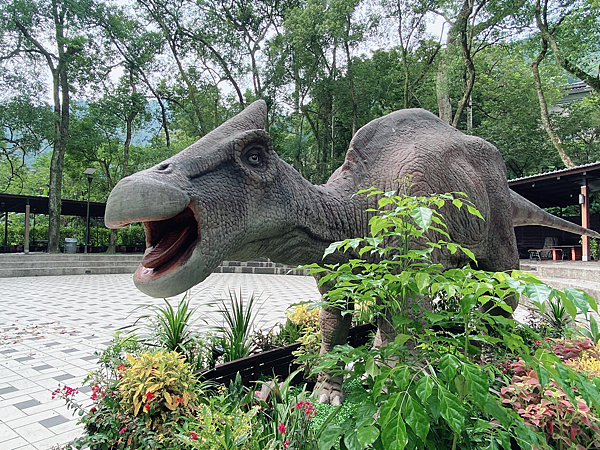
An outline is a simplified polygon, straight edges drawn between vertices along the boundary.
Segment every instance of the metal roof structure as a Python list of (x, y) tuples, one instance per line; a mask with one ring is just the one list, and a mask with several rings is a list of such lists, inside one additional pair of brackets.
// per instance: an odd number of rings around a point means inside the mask
[(534, 203), (543, 208), (557, 206), (562, 207), (579, 204), (579, 195), (581, 192), (581, 187), (587, 185), (590, 192), (600, 191), (600, 162), (592, 163), (571, 168), (567, 168), (545, 173), (509, 180), (508, 183), (511, 189)]
[[(30, 206), (30, 212), (33, 214), (49, 214), (49, 198), (41, 196), (32, 196), (9, 194), (0, 194), (0, 212), (11, 212), (24, 213), (28, 201)], [(63, 199), (62, 204), (61, 215), (65, 215), (86, 217), (87, 211), (87, 201), (79, 201)], [(103, 217), (105, 213), (106, 204), (99, 202), (90, 202), (90, 217)]]

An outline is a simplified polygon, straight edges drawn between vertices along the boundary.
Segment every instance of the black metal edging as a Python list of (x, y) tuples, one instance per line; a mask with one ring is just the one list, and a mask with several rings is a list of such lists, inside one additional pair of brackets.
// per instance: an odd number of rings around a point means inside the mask
[[(214, 368), (203, 371), (195, 372), (202, 380), (211, 380), (217, 383), (227, 385), (235, 379), (239, 371), (243, 385), (249, 386), (254, 382), (258, 380), (261, 375), (269, 377), (277, 376), (286, 377), (299, 367), (293, 363), (295, 358), (292, 353), (300, 348), (300, 343), (296, 343), (290, 345), (263, 352), (233, 361), (218, 365)], [(348, 335), (348, 343), (355, 348), (368, 342), (370, 335), (377, 328), (372, 324), (364, 324), (350, 329)]]

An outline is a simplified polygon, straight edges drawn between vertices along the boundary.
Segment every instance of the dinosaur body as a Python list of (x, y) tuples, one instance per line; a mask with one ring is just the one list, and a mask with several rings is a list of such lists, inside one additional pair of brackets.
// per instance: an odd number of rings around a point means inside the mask
[[(351, 143), (344, 163), (324, 185), (314, 186), (275, 154), (270, 137), (264, 130), (267, 110), (264, 101), (257, 101), (185, 150), (155, 166), (121, 180), (108, 199), (105, 220), (108, 227), (116, 228), (135, 222), (144, 222), (148, 250), (134, 276), (135, 285), (150, 296), (163, 297), (175, 295), (202, 281), (224, 260), (248, 260), (265, 256), (276, 262), (293, 265), (321, 262), (324, 250), (334, 241), (368, 235), (368, 216), (364, 209), (373, 206), (366, 197), (354, 195), (358, 190), (373, 187), (386, 191), (397, 188), (396, 180), (410, 175), (413, 195), (463, 191), (484, 217), (484, 222), (462, 210), (450, 209), (444, 211), (451, 239), (473, 251), (481, 269), (497, 271), (518, 268), (518, 254), (513, 226), (529, 224), (545, 225), (580, 234), (600, 235), (550, 215), (508, 188), (504, 163), (496, 147), (479, 138), (465, 135), (425, 110), (401, 110), (371, 122), (357, 132)], [(321, 318), (323, 352), (344, 341), (349, 324), (343, 321), (336, 311), (325, 309)], [(469, 261), (457, 254), (437, 254), (437, 260), (448, 267), (460, 267)], [(324, 401), (342, 396), (337, 381), (325, 385)], [(332, 254), (326, 262), (342, 261), (348, 255)]]

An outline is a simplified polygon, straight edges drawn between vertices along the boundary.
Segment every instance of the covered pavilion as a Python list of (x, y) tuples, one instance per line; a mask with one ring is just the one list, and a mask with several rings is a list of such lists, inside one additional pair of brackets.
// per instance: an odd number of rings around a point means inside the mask
[[(25, 224), (25, 241), (24, 250), (28, 251), (29, 241), (29, 222), (28, 218), (30, 214), (38, 214), (49, 215), (49, 198), (46, 196), (33, 196), (10, 194), (0, 194), (0, 214), (4, 216), (4, 234), (3, 245), (7, 246), (8, 224), (8, 212), (25, 213), (26, 217)], [(87, 201), (81, 201), (62, 199), (61, 215), (87, 217)], [(106, 204), (99, 202), (89, 202), (89, 217), (104, 217)]]
[[(563, 208), (573, 205), (580, 205), (580, 219), (576, 222), (584, 227), (599, 231), (600, 224), (591, 222), (589, 194), (600, 190), (600, 162), (593, 163), (515, 179), (508, 181), (509, 187), (516, 192), (542, 208), (556, 207)], [(582, 250), (581, 260), (587, 261), (591, 259), (590, 254), (589, 237), (581, 236)], [(524, 236), (521, 236), (521, 243), (519, 243), (519, 233), (517, 230), (517, 237), (518, 245), (523, 245)], [(575, 221), (570, 218), (564, 218), (568, 220)]]

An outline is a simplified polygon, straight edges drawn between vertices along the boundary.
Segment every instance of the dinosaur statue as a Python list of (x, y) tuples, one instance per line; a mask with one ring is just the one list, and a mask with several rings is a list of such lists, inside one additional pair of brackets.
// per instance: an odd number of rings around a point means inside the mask
[[(508, 188), (504, 162), (494, 146), (477, 137), (465, 135), (425, 110), (417, 109), (400, 110), (371, 122), (359, 130), (352, 140), (344, 162), (324, 185), (314, 186), (277, 156), (265, 127), (267, 111), (266, 102), (259, 100), (178, 154), (150, 168), (122, 179), (109, 195), (104, 222), (111, 228), (123, 227), (132, 222), (144, 222), (147, 249), (133, 280), (141, 291), (153, 297), (169, 297), (180, 293), (203, 281), (224, 260), (244, 261), (266, 256), (275, 262), (293, 265), (321, 262), (324, 251), (332, 242), (368, 235), (368, 215), (365, 211), (373, 200), (354, 193), (361, 189), (373, 187), (386, 191), (395, 189), (395, 181), (411, 174), (411, 193), (417, 195), (462, 191), (483, 215), (484, 222), (462, 210), (448, 209), (445, 215), (451, 240), (472, 250), (482, 270), (501, 271), (519, 268), (519, 260), (513, 227), (521, 225), (543, 225), (579, 234), (600, 237), (597, 233), (550, 215)], [(322, 353), (346, 341), (350, 318), (332, 307), (321, 311)], [(340, 380), (323, 376), (319, 396), (321, 402), (339, 403), (344, 398)], [(439, 253), (436, 258), (447, 267), (462, 267), (468, 260), (458, 252), (453, 255)], [(342, 262), (347, 254), (331, 254), (325, 263)], [(385, 342), (385, 334), (378, 333), (377, 339)]]

